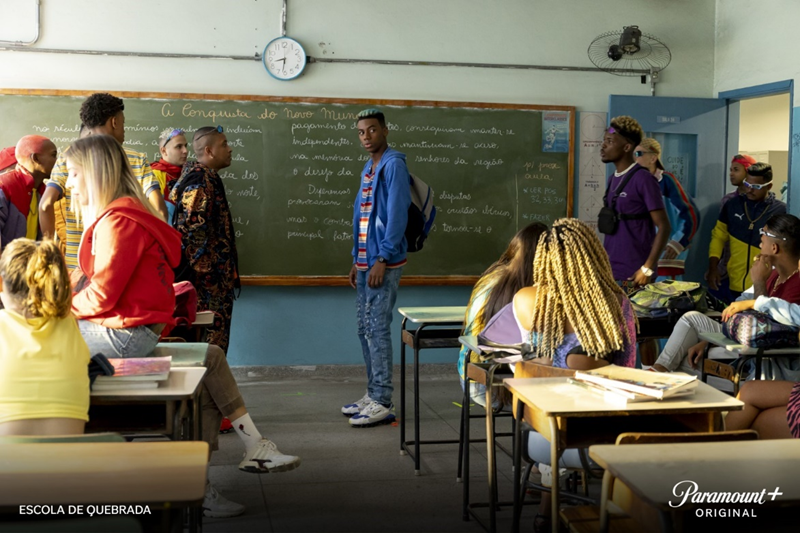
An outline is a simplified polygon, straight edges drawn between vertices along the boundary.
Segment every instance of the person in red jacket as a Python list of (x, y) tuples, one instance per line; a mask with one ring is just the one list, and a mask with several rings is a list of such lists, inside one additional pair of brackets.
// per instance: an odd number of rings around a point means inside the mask
[[(164, 327), (172, 325), (175, 302), (173, 268), (180, 264), (181, 238), (179, 233), (163, 221), (145, 197), (128, 164), (125, 150), (112, 136), (93, 135), (74, 142), (66, 154), (68, 173), (67, 187), (72, 189), (73, 206), (78, 205), (85, 229), (80, 244), (77, 268), (72, 273), (73, 290), (72, 309), (78, 320), (78, 325), (92, 355), (102, 353), (107, 357), (144, 357), (154, 350)], [(240, 470), (257, 473), (288, 471), (299, 466), (301, 458), (280, 453), (274, 443), (261, 435), (248, 413), (223, 351), (217, 346), (209, 345), (203, 387), (203, 439), (210, 444), (212, 450), (217, 448), (218, 429), (223, 415), (231, 420), (246, 449)], [(203, 513), (210, 517), (228, 517), (242, 514), (244, 506), (224, 499), (209, 483), (206, 490)]]

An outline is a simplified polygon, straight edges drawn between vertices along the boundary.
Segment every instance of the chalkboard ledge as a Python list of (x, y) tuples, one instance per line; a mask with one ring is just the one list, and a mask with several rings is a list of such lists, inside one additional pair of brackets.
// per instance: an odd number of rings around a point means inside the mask
[[(348, 276), (243, 276), (242, 285), (255, 286), (349, 286)], [(473, 286), (478, 280), (480, 276), (406, 276), (401, 278), (400, 286)]]

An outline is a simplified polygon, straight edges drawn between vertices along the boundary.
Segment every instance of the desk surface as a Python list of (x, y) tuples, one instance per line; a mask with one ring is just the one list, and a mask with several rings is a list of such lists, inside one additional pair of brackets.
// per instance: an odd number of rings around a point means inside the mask
[(200, 441), (187, 442), (81, 443), (42, 443), (8, 444), (0, 446), (0, 506), (14, 506), (24, 504), (81, 504), (195, 502), (203, 499), (208, 465), (208, 444)]
[(200, 367), (205, 366), (208, 348), (208, 343), (179, 343), (159, 343), (150, 356), (157, 357), (172, 356), (172, 367)]
[[(754, 348), (747, 345), (741, 344), (733, 340), (728, 338), (722, 333), (707, 333), (699, 333), (699, 338), (714, 345), (723, 347), (727, 350), (742, 355), (754, 355), (758, 353), (758, 348)], [(793, 348), (765, 349), (764, 353), (773, 354), (800, 355), (800, 346)]]
[[(670, 501), (676, 506), (683, 499), (672, 494), (676, 484), (688, 480), (697, 483), (699, 492), (761, 492), (764, 488), (768, 494), (778, 486), (783, 495), (777, 495), (775, 501), (768, 495), (763, 498), (767, 504), (776, 505), (800, 501), (800, 479), (794, 466), (800, 463), (800, 439), (782, 439), (733, 442), (623, 445), (598, 445), (589, 447), (589, 454), (599, 465), (621, 480), (643, 500), (663, 510), (676, 510), (669, 506)], [(690, 499), (682, 508), (725, 506), (725, 504), (692, 504)], [(688, 482), (678, 487), (680, 494), (692, 486)]]
[(160, 382), (158, 388), (152, 389), (135, 389), (115, 391), (113, 390), (91, 391), (90, 398), (94, 404), (95, 398), (104, 401), (135, 401), (139, 400), (146, 401), (172, 401), (189, 399), (194, 395), (201, 383), (206, 370), (203, 366), (193, 368), (171, 368), (168, 379)]
[(674, 412), (700, 412), (742, 410), (744, 403), (704, 383), (698, 383), (695, 395), (686, 397), (631, 403), (625, 406), (617, 406), (604, 402), (600, 396), (581, 387), (569, 383), (566, 378), (515, 378), (505, 380), (506, 387), (519, 396), (526, 404), (534, 406), (546, 416), (590, 417), (620, 414), (662, 414), (667, 411)]
[(466, 311), (466, 306), (451, 306), (449, 307), (407, 307), (399, 308), (398, 312), (412, 323), (439, 324), (462, 324)]

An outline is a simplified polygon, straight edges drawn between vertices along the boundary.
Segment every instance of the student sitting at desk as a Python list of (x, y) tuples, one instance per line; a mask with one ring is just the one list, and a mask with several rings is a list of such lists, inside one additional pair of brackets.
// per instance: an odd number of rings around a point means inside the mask
[[(79, 326), (92, 354), (102, 353), (109, 357), (144, 357), (153, 351), (165, 326), (173, 324), (172, 314), (175, 304), (173, 267), (180, 263), (181, 245), (180, 234), (162, 220), (149, 204), (126, 162), (125, 150), (114, 138), (104, 135), (93, 135), (75, 142), (67, 152), (68, 182), (86, 227), (81, 242), (78, 267), (71, 273), (76, 291), (71, 307), (79, 319)], [(217, 346), (209, 345), (203, 388), (203, 439), (217, 450), (218, 431), (223, 414), (231, 420), (246, 449), (239, 470), (256, 473), (280, 472), (296, 468), (300, 463), (300, 457), (281, 454), (272, 441), (262, 437), (248, 413), (223, 351)], [(223, 498), (209, 484), (204, 503), (206, 517), (235, 517), (244, 511), (244, 507)]]
[(607, 255), (594, 231), (586, 224), (576, 219), (563, 218), (554, 222), (552, 228), (541, 236), (534, 261), (533, 286), (520, 290), (513, 299), (514, 314), (523, 337), (536, 347), (539, 356), (534, 361), (562, 368), (587, 369), (613, 364), (632, 367), (635, 363), (636, 343), (636, 321), (630, 302), (615, 281)]
[[(540, 235), (547, 230), (547, 226), (535, 221), (519, 231), (513, 238), (503, 255), (483, 273), (472, 291), (465, 316), (464, 335), (479, 335), (491, 318), (512, 301), (517, 291), (532, 284), (533, 276), (533, 262)], [(485, 407), (485, 388), (482, 384), (471, 383), (470, 394), (472, 400)], [(465, 346), (459, 351), (458, 370), (463, 390), (465, 382), (466, 357), (471, 351)], [(476, 362), (470, 357), (471, 362)]]
[[(773, 311), (774, 305), (767, 307), (766, 301), (782, 301), (787, 305), (800, 303), (800, 277), (797, 272), (800, 261), (800, 220), (793, 215), (781, 214), (770, 218), (761, 230), (760, 255), (755, 258), (749, 276), (753, 281), (753, 287), (745, 292), (723, 312), (723, 319), (735, 313), (752, 308), (769, 313), (775, 320), (781, 320)], [(659, 372), (678, 371), (699, 375), (701, 370), (697, 366), (708, 343), (699, 340), (699, 333), (723, 331), (721, 324), (698, 312), (692, 311), (682, 316), (652, 369)], [(794, 373), (789, 362), (783, 358), (777, 358), (773, 360), (779, 377), (791, 377)], [(728, 358), (737, 358), (732, 352), (727, 352)]]
[[(629, 301), (615, 281), (607, 254), (594, 231), (578, 219), (562, 218), (554, 222), (552, 228), (541, 236), (534, 261), (533, 286), (520, 290), (513, 299), (513, 311), (523, 339), (531, 343), (536, 349), (538, 357), (532, 361), (559, 367), (585, 370), (613, 364), (630, 367), (634, 366), (636, 355), (636, 319)], [(551, 511), (550, 493), (543, 493), (538, 514), (534, 523), (534, 531), (542, 531), (547, 529)], [(542, 475), (542, 484), (549, 486), (553, 481), (550, 465), (541, 462), (538, 467)], [(541, 435), (532, 432), (528, 447), (549, 445)]]
[(89, 351), (70, 312), (71, 300), (67, 268), (62, 255), (53, 241), (37, 242), (23, 238), (10, 242), (0, 258), (0, 299), (5, 309), (0, 309), (0, 435), (55, 435), (82, 434), (88, 417), (89, 401), (89, 379), (87, 369), (90, 359)]

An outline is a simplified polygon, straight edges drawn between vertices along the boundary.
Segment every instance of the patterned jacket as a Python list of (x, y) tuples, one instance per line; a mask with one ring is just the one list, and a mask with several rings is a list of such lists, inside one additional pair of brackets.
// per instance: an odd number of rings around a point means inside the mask
[(216, 293), (232, 291), (240, 286), (238, 267), (238, 259), (232, 218), (223, 183), (218, 173), (214, 170), (196, 161), (191, 161), (184, 166), (183, 172), (170, 193), (170, 200), (177, 206), (172, 224), (182, 235), (182, 246), (183, 258), (193, 271), (193, 283), (198, 289)]

